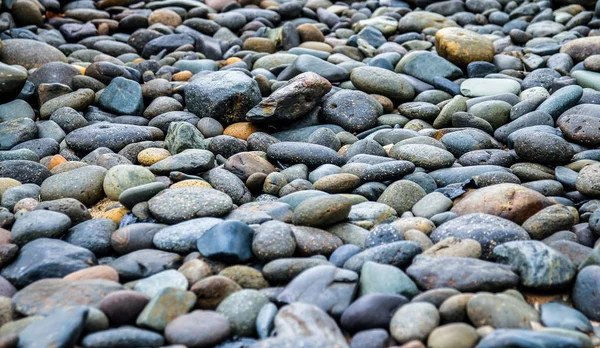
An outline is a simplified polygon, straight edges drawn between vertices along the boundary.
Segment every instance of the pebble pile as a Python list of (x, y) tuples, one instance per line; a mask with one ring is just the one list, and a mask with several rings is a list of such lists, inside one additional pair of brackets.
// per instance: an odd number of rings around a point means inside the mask
[(93, 348), (302, 348), (594, 348), (600, 344), (600, 0), (375, 0), (339, 2), (318, 0), (3, 0), (0, 20), (0, 348), (74, 347)]

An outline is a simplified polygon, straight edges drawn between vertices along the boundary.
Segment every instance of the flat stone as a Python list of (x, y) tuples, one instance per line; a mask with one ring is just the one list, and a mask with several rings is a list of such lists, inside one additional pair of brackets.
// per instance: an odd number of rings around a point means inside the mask
[(465, 258), (445, 257), (433, 258), (421, 256), (416, 258), (414, 263), (407, 269), (407, 273), (416, 283), (420, 288), (429, 289), (444, 287), (450, 287), (463, 292), (488, 291), (499, 291), (514, 287), (518, 283), (519, 277), (511, 271), (510, 267), (472, 258)]
[(521, 88), (520, 84), (514, 80), (506, 79), (497, 79), (475, 78), (464, 80), (460, 88), (462, 94), (467, 97), (477, 97), (492, 96), (507, 93), (517, 94), (520, 92)]
[(194, 187), (166, 190), (154, 197), (149, 202), (149, 210), (161, 221), (172, 224), (195, 218), (204, 217), (215, 217), (223, 215), (229, 212), (232, 208), (233, 203), (230, 197), (223, 193), (217, 190), (206, 188)]
[(18, 292), (13, 298), (13, 302), (16, 310), (25, 315), (46, 315), (59, 308), (63, 308), (75, 306), (96, 306), (102, 301), (104, 297), (112, 293), (124, 289), (119, 283), (103, 279), (85, 280), (47, 279), (42, 279), (27, 286)]
[(169, 323), (178, 317), (187, 313), (193, 307), (196, 302), (196, 297), (193, 293), (174, 288), (167, 287), (158, 292), (150, 301), (138, 317), (136, 321), (136, 325), (158, 331), (163, 331)]

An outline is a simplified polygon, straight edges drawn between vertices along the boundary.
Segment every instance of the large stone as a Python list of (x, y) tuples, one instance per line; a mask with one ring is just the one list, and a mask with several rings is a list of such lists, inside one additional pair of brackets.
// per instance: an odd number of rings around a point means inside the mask
[(230, 197), (222, 192), (214, 189), (199, 187), (190, 187), (186, 188), (179, 188), (166, 190), (154, 197), (149, 202), (149, 208), (153, 215), (163, 222), (171, 224), (178, 223), (183, 221), (201, 217), (215, 217), (224, 215), (232, 209), (233, 203)]
[(246, 117), (249, 121), (256, 122), (274, 122), (291, 121), (299, 118), (307, 114), (321, 99), (331, 88), (331, 83), (324, 78), (313, 72), (307, 72), (294, 77), (268, 97), (249, 110)]
[(502, 244), (494, 248), (494, 255), (498, 263), (508, 264), (519, 274), (521, 285), (532, 288), (551, 289), (559, 289), (570, 284), (576, 273), (575, 267), (566, 256), (543, 243), (538, 241), (515, 241)]
[(521, 224), (530, 217), (542, 209), (550, 205), (550, 201), (540, 193), (517, 184), (506, 183), (489, 186), (479, 189), (465, 197), (452, 208), (452, 212), (460, 216), (478, 212), (498, 216), (512, 221), (516, 223)]
[(220, 303), (216, 311), (226, 317), (231, 325), (231, 330), (233, 335), (245, 337), (252, 337), (256, 336), (256, 320), (261, 308), (269, 302), (267, 296), (257, 290), (249, 289), (234, 292)]
[(275, 328), (278, 337), (296, 340), (302, 338), (314, 338), (321, 342), (330, 342), (335, 346), (343, 348), (347, 348), (348, 345), (344, 336), (335, 321), (327, 315), (325, 311), (314, 305), (302, 303), (293, 303), (282, 308), (277, 314), (275, 318)]
[(512, 272), (508, 266), (471, 258), (446, 257), (432, 258), (424, 256), (419, 256), (407, 270), (407, 274), (413, 279), (420, 288), (427, 289), (432, 289), (446, 287), (453, 288), (463, 292), (490, 291), (501, 291), (516, 286), (519, 280), (519, 276)]
[(596, 197), (600, 197), (600, 164), (596, 163), (593, 163), (581, 169), (577, 177), (576, 182), (576, 186), (577, 190), (583, 194)]
[(137, 82), (121, 77), (117, 77), (104, 89), (98, 101), (99, 104), (106, 109), (119, 115), (141, 115), (144, 108), (141, 86)]
[[(426, 51), (413, 51), (403, 57), (400, 62), (396, 65), (395, 71), (409, 75), (414, 77), (429, 84), (433, 83), (434, 77), (440, 76), (452, 80), (463, 76), (462, 71), (458, 67), (441, 57)], [(401, 19), (403, 20), (412, 14), (409, 14)]]
[(167, 325), (165, 332), (165, 336), (168, 342), (172, 344), (179, 344), (188, 347), (204, 347), (213, 346), (218, 344), (229, 336), (231, 331), (230, 323), (224, 315), (210, 311), (197, 310), (177, 318)]
[(42, 183), (40, 193), (43, 200), (52, 200), (64, 198), (73, 198), (86, 205), (92, 205), (101, 200), (104, 196), (103, 183), (107, 170), (102, 167), (89, 165), (62, 173), (56, 174), (47, 179)]
[(439, 313), (434, 305), (424, 302), (416, 302), (404, 305), (395, 313), (390, 322), (390, 332), (392, 336), (398, 343), (403, 344), (413, 340), (417, 340), (424, 341), (431, 331), (439, 325), (440, 318)]
[(46, 43), (39, 41), (24, 39), (14, 39), (10, 40), (4, 40), (2, 43), (2, 49), (0, 53), (0, 61), (10, 65), (20, 65), (28, 69), (38, 68), (47, 63), (58, 61), (67, 63), (67, 58), (62, 52)]
[(141, 166), (129, 165), (116, 165), (108, 170), (104, 178), (103, 185), (104, 192), (106, 193), (107, 197), (114, 201), (118, 201), (120, 194), (127, 189), (142, 185), (151, 183), (155, 181), (155, 178), (151, 171)]
[(388, 70), (376, 67), (359, 67), (352, 70), (350, 78), (354, 86), (358, 89), (366, 93), (383, 95), (395, 101), (403, 101), (412, 100), (415, 94), (414, 89), (410, 83), (406, 79), (399, 75)]
[(120, 151), (127, 145), (144, 141), (154, 140), (154, 134), (150, 128), (141, 126), (103, 123), (102, 122), (80, 128), (69, 133), (65, 139), (67, 145), (76, 152), (87, 153), (91, 152), (100, 147), (106, 147), (116, 152)]
[(600, 54), (600, 38), (596, 37), (586, 37), (584, 38), (580, 38), (570, 41), (560, 48), (560, 52), (568, 54), (577, 62), (582, 61), (588, 57), (592, 55)]
[(208, 74), (201, 76), (188, 85), (185, 90), (185, 94), (186, 104), (190, 112), (202, 117), (211, 117), (226, 125), (238, 122), (245, 121), (246, 113), (261, 101), (261, 96), (259, 87), (257, 82), (243, 73), (238, 71), (222, 71)]
[(60, 240), (41, 238), (33, 241), (27, 244), (20, 250), (19, 254), (13, 263), (3, 269), (1, 275), (18, 287), (22, 287), (30, 284), (38, 280), (48, 278), (63, 277), (75, 271), (87, 268), (96, 264), (96, 257), (92, 252), (86, 249), (69, 244)]
[(468, 301), (466, 311), (471, 322), (477, 327), (489, 325), (495, 328), (530, 328), (531, 322), (539, 322), (540, 318), (539, 313), (522, 299), (510, 295), (506, 293), (498, 294), (481, 293), (473, 297)]
[(307, 303), (315, 305), (334, 316), (339, 318), (350, 304), (357, 287), (358, 275), (354, 272), (337, 268), (338, 267), (322, 265), (311, 268), (299, 274), (277, 297), (278, 301), (288, 304), (298, 302)]
[(481, 244), (482, 258), (486, 260), (493, 260), (493, 250), (495, 246), (512, 241), (530, 239), (528, 233), (520, 226), (515, 223), (503, 218), (492, 215), (480, 213), (474, 213), (461, 216), (444, 223), (437, 227), (430, 236), (431, 239), (435, 244), (449, 237), (454, 237), (462, 239), (471, 239), (476, 241)]
[(63, 308), (75, 306), (98, 306), (101, 301), (108, 295), (112, 293), (124, 289), (120, 284), (112, 281), (100, 279), (86, 280), (46, 279), (42, 279), (31, 284), (21, 290), (13, 297), (13, 301), (15, 308), (18, 312), (28, 316), (37, 315), (47, 315), (59, 308)]
[(84, 329), (84, 325), (88, 317), (89, 309), (84, 307), (75, 307), (60, 310), (39, 321), (33, 323), (20, 332), (19, 337), (19, 347), (64, 347), (75, 346)]
[(136, 321), (136, 325), (158, 331), (163, 331), (169, 323), (178, 317), (187, 313), (193, 307), (196, 302), (196, 297), (193, 293), (175, 288), (167, 287), (158, 292), (150, 301), (138, 317)]
[(470, 30), (459, 28), (445, 28), (436, 32), (435, 37), (435, 44), (437, 53), (451, 62), (456, 65), (465, 68), (470, 62), (481, 61), (491, 62), (494, 56), (494, 47), (491, 40)]

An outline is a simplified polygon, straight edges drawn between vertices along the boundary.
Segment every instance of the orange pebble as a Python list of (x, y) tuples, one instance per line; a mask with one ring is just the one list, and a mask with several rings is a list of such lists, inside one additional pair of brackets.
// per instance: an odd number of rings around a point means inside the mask
[(237, 57), (231, 57), (226, 60), (226, 64), (228, 65), (236, 63), (242, 61), (242, 59)]
[(71, 65), (74, 67), (79, 70), (82, 75), (85, 75), (86, 68), (83, 67), (78, 65)]
[(103, 212), (101, 217), (110, 219), (118, 225), (123, 217), (129, 210), (124, 207), (118, 207), (120, 208), (111, 209), (107, 211)]
[(63, 156), (59, 155), (54, 155), (51, 159), (48, 165), (48, 168), (51, 169), (63, 163), (67, 162), (67, 161)]
[(173, 81), (188, 81), (192, 76), (193, 75), (192, 72), (188, 71), (180, 71), (182, 72), (175, 73), (172, 77)]
[(145, 61), (143, 58), (136, 58), (138, 59), (134, 59), (133, 62), (134, 63), (139, 63)]
[(246, 140), (253, 133), (263, 131), (263, 129), (250, 122), (239, 122), (230, 125), (224, 130), (223, 134), (226, 135), (232, 136), (239, 139)]
[(84, 269), (71, 273), (64, 277), (64, 279), (71, 280), (80, 280), (99, 279), (103, 279), (118, 282), (119, 278), (117, 271), (113, 268), (109, 266), (104, 265), (100, 265)]

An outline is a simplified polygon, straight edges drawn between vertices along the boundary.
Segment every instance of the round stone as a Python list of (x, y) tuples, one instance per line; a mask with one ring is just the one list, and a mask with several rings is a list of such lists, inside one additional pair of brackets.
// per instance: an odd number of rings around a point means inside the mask
[(451, 62), (456, 65), (465, 68), (470, 62), (480, 61), (491, 62), (494, 56), (494, 47), (491, 40), (484, 36), (470, 30), (459, 28), (444, 28), (436, 32), (435, 37), (435, 45), (437, 53)]
[(103, 184), (104, 191), (109, 199), (117, 201), (121, 193), (126, 190), (134, 187), (155, 182), (154, 174), (144, 167), (131, 165), (118, 165), (111, 168), (106, 174)]

